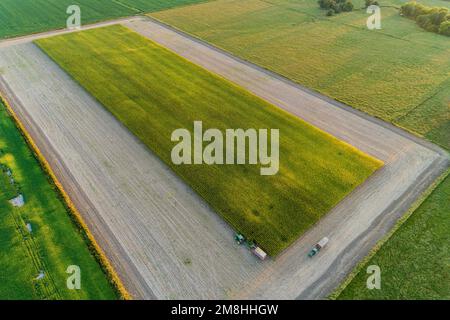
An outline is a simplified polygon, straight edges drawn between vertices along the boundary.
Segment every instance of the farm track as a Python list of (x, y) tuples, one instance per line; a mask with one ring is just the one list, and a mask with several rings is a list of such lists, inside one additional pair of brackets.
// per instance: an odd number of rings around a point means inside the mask
[[(385, 162), (385, 166), (344, 200), (314, 227), (276, 259), (259, 263), (245, 249), (237, 248), (232, 242), (232, 230), (111, 115), (35, 46), (29, 42), (40, 37), (62, 33), (58, 31), (0, 42), (0, 87), (48, 160), (131, 293), (137, 298), (229, 298), (318, 299), (329, 294), (395, 223), (418, 197), (448, 166), (448, 156), (446, 152), (397, 128), (309, 91), (287, 80), (168, 27), (145, 18), (133, 18), (98, 24), (89, 28), (121, 23), (201, 66), (245, 88), (253, 93)], [(312, 261), (305, 256), (311, 245), (324, 236), (331, 238), (329, 246)]]

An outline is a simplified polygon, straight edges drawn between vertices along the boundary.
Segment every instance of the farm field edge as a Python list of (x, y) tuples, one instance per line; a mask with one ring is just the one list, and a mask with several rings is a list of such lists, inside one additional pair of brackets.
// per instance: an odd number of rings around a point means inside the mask
[[(14, 214), (19, 222), (25, 222), (25, 216), (37, 230), (30, 241), (40, 253), (31, 252), (29, 244), (27, 251), (34, 257), (29, 261), (38, 260), (42, 261), (34, 265), (44, 267), (44, 274), (51, 278), (54, 288), (53, 292), (47, 290), (51, 295), (38, 297), (42, 299), (91, 299), (95, 300), (116, 299), (120, 296), (126, 299), (127, 293), (118, 286), (116, 291), (113, 284), (116, 278), (110, 273), (105, 275), (106, 271), (111, 272), (92, 236), (61, 186), (57, 181), (51, 169), (35, 144), (5, 99), (1, 96), (0, 105), (2, 121), (11, 132), (9, 136), (16, 144), (13, 152), (8, 144), (7, 135), (3, 135), (0, 139), (3, 149), (8, 151), (8, 165), (13, 166), (13, 175), (17, 170), (19, 177), (15, 177), (23, 190), (26, 202), (23, 208), (13, 208), (10, 204), (5, 205), (10, 214)], [(82, 290), (69, 290), (66, 286), (66, 280), (68, 276), (65, 269), (70, 265), (78, 265), (82, 273)], [(24, 233), (25, 225), (16, 225), (16, 232)], [(28, 183), (24, 176), (33, 177), (33, 187)], [(30, 288), (40, 288), (36, 280), (29, 279), (31, 283), (35, 282)], [(33, 293), (25, 298), (33, 299), (38, 298), (34, 289)], [(31, 214), (27, 213), (29, 209), (28, 200), (30, 204), (35, 204)], [(74, 257), (79, 257), (78, 264), (67, 262), (72, 261)], [(23, 245), (27, 240), (20, 239), (16, 244)], [(48, 215), (39, 216), (46, 211)], [(36, 190), (43, 191), (36, 195)], [(34, 270), (36, 277), (39, 270)], [(13, 250), (21, 250), (17, 248), (9, 248)], [(46, 233), (39, 233), (42, 229)], [(66, 238), (68, 234), (74, 236)], [(67, 265), (63, 266), (63, 259)], [(21, 288), (15, 287), (20, 292)], [(7, 298), (12, 299), (9, 294)], [(85, 285), (88, 289), (84, 290)]]

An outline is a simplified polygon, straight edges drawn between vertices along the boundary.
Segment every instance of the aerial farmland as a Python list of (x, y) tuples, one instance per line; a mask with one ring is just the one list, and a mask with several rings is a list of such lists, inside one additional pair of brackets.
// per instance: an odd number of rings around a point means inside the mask
[[(271, 255), (277, 255), (377, 169), (382, 166), (382, 162), (361, 153), (306, 124), (193, 65), (135, 33), (120, 26), (112, 26), (64, 36), (38, 40), (37, 44), (81, 84), (133, 133), (190, 185), (213, 208), (238, 230), (254, 239)], [(170, 157), (173, 144), (170, 140), (171, 132), (178, 128), (188, 128), (198, 119), (202, 119), (204, 127), (213, 128), (277, 128), (281, 131), (280, 152), (284, 158), (279, 169), (279, 173), (272, 178), (260, 175), (258, 167), (250, 165), (236, 166), (225, 166), (219, 165), (203, 166), (194, 164), (183, 166), (173, 165)], [(80, 68), (77, 62), (80, 58), (90, 62)], [(123, 59), (127, 51), (134, 51), (127, 61)], [(172, 96), (170, 92), (176, 92), (176, 100), (164, 98)], [(116, 61), (118, 66), (112, 70), (108, 65)], [(296, 176), (300, 172), (304, 172), (307, 167), (308, 175)], [(80, 57), (79, 49), (87, 56)], [(153, 92), (159, 92), (162, 96), (155, 96)], [(114, 73), (121, 76), (113, 79)], [(136, 78), (137, 73), (141, 75), (141, 79)], [(167, 128), (160, 126), (167, 123)]]
[[(449, 299), (448, 270), (450, 215), (448, 205), (450, 156), (450, 37), (445, 33), (450, 22), (450, 1), (425, 0), (418, 4), (400, 0), (373, 1), (257, 0), (180, 0), (16, 1), (0, 0), (0, 260), (0, 300), (78, 300), (155, 299), (174, 300)], [(372, 29), (366, 19), (379, 9), (381, 27)], [(371, 285), (370, 270), (380, 275)]]

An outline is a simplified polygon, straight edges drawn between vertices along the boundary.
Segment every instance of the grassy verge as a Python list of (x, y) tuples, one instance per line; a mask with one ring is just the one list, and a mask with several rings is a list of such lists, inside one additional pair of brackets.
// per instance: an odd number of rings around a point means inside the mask
[[(271, 255), (276, 255), (294, 241), (380, 166), (380, 162), (289, 114), (252, 95), (246, 91), (195, 65), (122, 26), (113, 26), (78, 33), (38, 40), (37, 44), (64, 69), (71, 75), (179, 175), (227, 221), (236, 229), (257, 242)], [(223, 132), (227, 129), (280, 129), (280, 171), (274, 176), (260, 176), (260, 165), (174, 165), (171, 160), (171, 151), (175, 144), (170, 138), (174, 129), (185, 128), (192, 132), (193, 121), (202, 120), (204, 129), (216, 128)]]
[[(391, 234), (378, 244), (373, 251), (355, 270), (349, 278), (330, 298), (335, 299), (450, 299), (450, 254), (450, 194), (450, 172), (447, 172), (419, 202), (417, 207), (413, 208), (398, 224)], [(366, 270), (368, 265), (377, 265), (381, 268), (382, 282), (381, 290), (368, 290), (366, 286), (367, 275)]]
[[(3, 182), (0, 186), (0, 252), (1, 250), (0, 263), (1, 274), (0, 299), (116, 299), (117, 295), (88, 247), (84, 234), (74, 225), (58, 192), (49, 180), (18, 130), (4, 105), (0, 101), (0, 163), (2, 167), (0, 174)], [(69, 265), (78, 265), (81, 270), (81, 290), (69, 290), (66, 285), (67, 275), (66, 270)], [(14, 207), (7, 201), (20, 192), (25, 198), (25, 205), (21, 207)], [(14, 180), (12, 185), (7, 172), (9, 170)], [(38, 274), (43, 272), (45, 277), (37, 281)], [(31, 224), (32, 232), (27, 229), (26, 224)]]
[[(192, 34), (237, 56), (280, 74), (303, 85), (372, 115), (405, 128), (449, 149), (450, 95), (448, 82), (450, 71), (450, 41), (448, 37), (424, 31), (411, 20), (401, 17), (397, 8), (405, 1), (395, 0), (381, 0), (382, 30), (368, 30), (365, 24), (369, 15), (362, 9), (364, 1), (354, 0), (356, 11), (327, 18), (315, 0), (219, 0), (213, 2), (153, 13), (151, 16), (184, 31)], [(420, 1), (431, 6), (450, 6), (448, 2), (433, 0)]]

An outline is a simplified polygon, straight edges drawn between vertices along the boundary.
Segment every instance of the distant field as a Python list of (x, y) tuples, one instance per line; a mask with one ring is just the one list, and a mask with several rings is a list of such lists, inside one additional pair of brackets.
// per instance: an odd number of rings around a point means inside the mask
[(189, 4), (207, 0), (102, 0), (19, 0), (0, 0), (0, 39), (61, 28), (65, 28), (68, 15), (66, 13), (67, 7), (71, 5), (79, 5), (81, 9), (82, 24), (86, 24), (109, 19), (134, 15), (140, 13), (172, 8), (176, 6)]
[[(5, 166), (11, 170), (16, 184), (12, 185), (6, 172), (0, 171), (0, 300), (9, 299), (116, 299), (116, 295), (100, 267), (90, 252), (82, 235), (71, 220), (63, 204), (9, 116), (4, 106), (0, 102), (0, 165)], [(66, 286), (66, 280), (68, 276), (65, 271), (69, 265), (78, 265), (81, 269), (81, 290), (68, 290)], [(25, 205), (20, 208), (13, 208), (8, 201), (17, 195), (18, 189), (25, 196)], [(45, 273), (45, 277), (41, 280), (35, 280), (42, 269)], [(26, 228), (26, 223), (31, 223), (33, 231), (31, 236)]]
[[(118, 25), (78, 33), (38, 40), (37, 44), (64, 69), (71, 75), (179, 175), (227, 221), (238, 231), (255, 240), (271, 255), (276, 255), (294, 241), (380, 166), (380, 162), (366, 155), (271, 105), (221, 78), (214, 75), (124, 27)], [(280, 172), (274, 176), (260, 176), (259, 167), (254, 165), (173, 165), (170, 155), (175, 143), (170, 140), (173, 130), (180, 128), (192, 129), (194, 120), (202, 120), (204, 128), (216, 128), (222, 130), (229, 128), (280, 129)]]
[[(340, 295), (338, 299), (450, 299), (450, 200), (450, 176), (447, 177), (377, 253), (366, 265)], [(378, 265), (381, 269), (382, 275), (381, 290), (367, 290), (366, 285), (367, 276), (366, 271), (368, 265)]]
[[(450, 38), (424, 31), (412, 20), (399, 16), (397, 9), (388, 6), (399, 6), (406, 1), (382, 0), (382, 31), (371, 31), (366, 28), (366, 20), (368, 16), (363, 8), (363, 1), (354, 1), (356, 10), (350, 13), (344, 13), (327, 18), (324, 11), (319, 9), (316, 0), (219, 0), (213, 2), (153, 13), (152, 16), (180, 29), (195, 35), (242, 58), (274, 71), (308, 87), (363, 111), (403, 127), (450, 149)], [(437, 0), (422, 1), (431, 6), (450, 6), (449, 2)]]
[(79, 5), (81, 9), (81, 13), (82, 23), (89, 23), (107, 19), (136, 14), (136, 10), (124, 7), (111, 0), (97, 0), (95, 1), (85, 0), (23, 0), (19, 1), (15, 0), (2, 0), (0, 3), (0, 38), (10, 37), (32, 33), (41, 32), (52, 29), (63, 28), (66, 26), (66, 21), (68, 16), (66, 13), (67, 7), (71, 5)]

